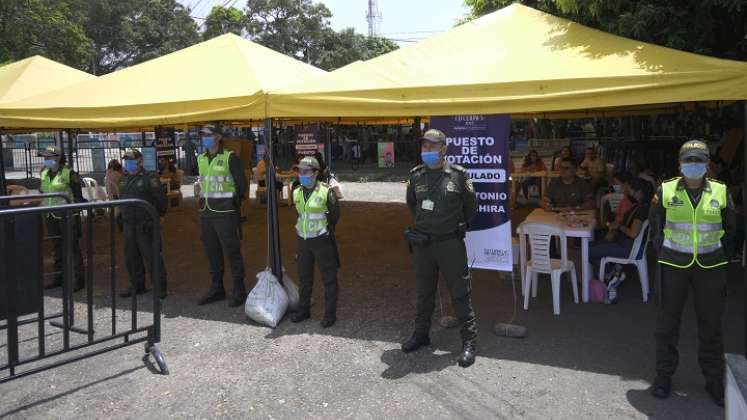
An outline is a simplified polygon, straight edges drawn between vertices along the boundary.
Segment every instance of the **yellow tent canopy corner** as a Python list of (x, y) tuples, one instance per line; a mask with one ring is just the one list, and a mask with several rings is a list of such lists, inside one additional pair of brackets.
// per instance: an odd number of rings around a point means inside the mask
[(273, 117), (368, 117), (507, 113), (528, 114), (576, 110), (623, 109), (643, 105), (704, 101), (726, 101), (747, 99), (747, 63), (718, 59), (679, 51), (616, 36), (518, 4), (507, 7), (410, 46), (364, 62), (355, 63), (310, 81), (299, 83), (271, 93), (269, 113)]
[(25, 98), (49, 92), (88, 80), (95, 79), (95, 76), (37, 55), (8, 64), (0, 67), (0, 104), (8, 103), (21, 100)]
[(266, 118), (266, 92), (278, 89), (293, 81), (303, 80), (326, 73), (322, 70), (232, 34), (227, 34), (149, 61), (64, 89), (0, 106), (0, 127), (11, 128), (94, 128), (149, 127), (160, 125), (172, 125), (214, 120), (240, 121)]

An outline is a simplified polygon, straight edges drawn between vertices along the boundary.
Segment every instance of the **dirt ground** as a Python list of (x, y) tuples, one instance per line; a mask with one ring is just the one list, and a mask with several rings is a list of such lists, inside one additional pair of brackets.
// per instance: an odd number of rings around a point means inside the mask
[[(241, 308), (228, 308), (225, 302), (199, 307), (194, 303), (210, 282), (201, 242), (195, 201), (190, 197), (170, 211), (163, 226), (164, 256), (168, 272), (170, 296), (164, 301), (161, 348), (171, 372), (167, 377), (152, 373), (152, 365), (143, 363), (143, 345), (132, 346), (0, 385), (0, 418), (34, 419), (51, 418), (357, 418), (466, 418), (593, 419), (606, 418), (719, 419), (725, 415), (705, 394), (696, 355), (697, 332), (691, 302), (687, 307), (680, 340), (681, 362), (670, 401), (655, 400), (647, 391), (654, 374), (655, 302), (643, 303), (635, 276), (623, 284), (618, 305), (574, 304), (568, 283), (562, 284), (561, 316), (553, 316), (549, 281), (541, 282), (539, 294), (526, 312), (520, 306), (515, 322), (529, 328), (525, 339), (501, 338), (491, 332), (495, 323), (510, 321), (514, 307), (510, 276), (475, 269), (473, 297), (479, 324), (478, 361), (466, 370), (455, 365), (460, 345), (457, 330), (433, 325), (433, 346), (405, 356), (398, 347), (412, 333), (415, 301), (414, 272), (401, 232), (411, 221), (404, 204), (404, 183), (348, 183), (338, 235), (341, 257), (338, 323), (330, 329), (320, 328), (321, 304), (314, 305), (311, 321), (293, 325), (287, 318), (274, 330), (248, 321)], [(243, 227), (247, 288), (254, 287), (254, 275), (266, 266), (266, 209), (254, 203), (248, 222)], [(734, 265), (731, 272), (729, 302), (725, 316), (726, 346), (728, 352), (743, 352), (744, 272)], [(103, 219), (96, 224), (96, 331), (110, 323), (107, 226)], [(293, 213), (288, 207), (280, 207), (283, 264), (295, 280)], [(139, 299), (139, 319), (148, 320), (150, 293)], [(122, 288), (126, 283), (119, 237), (118, 280)], [(33, 331), (23, 331), (24, 350), (34, 352)], [(47, 329), (49, 346), (60, 345), (60, 330)], [(59, 304), (59, 291), (52, 291), (47, 296), (48, 308)], [(120, 325), (130, 321), (126, 306), (115, 315)], [(0, 364), (5, 363), (6, 336), (0, 337)], [(314, 298), (321, 303), (322, 289), (317, 276)], [(83, 320), (85, 306), (79, 302), (75, 310)]]

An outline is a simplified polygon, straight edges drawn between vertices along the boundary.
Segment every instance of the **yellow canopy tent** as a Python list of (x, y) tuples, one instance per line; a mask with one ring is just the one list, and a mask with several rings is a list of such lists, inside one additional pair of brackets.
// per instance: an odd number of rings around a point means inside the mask
[(37, 55), (0, 67), (0, 104), (8, 103), (21, 100), (25, 98), (49, 92), (88, 80), (95, 79), (95, 76)]
[[(747, 99), (747, 63), (705, 57), (619, 37), (541, 12), (518, 3), (413, 45), (364, 62), (357, 62), (315, 79), (271, 93), (269, 112), (272, 117), (367, 117), (509, 113), (514, 114), (551, 113), (561, 111), (618, 108), (631, 113), (634, 106), (683, 102)], [(655, 112), (656, 107), (648, 107), (648, 113)]]
[(228, 34), (128, 68), (48, 94), (36, 96), (0, 106), (0, 128), (89, 128), (140, 127), (182, 124), (213, 120), (239, 120), (262, 119), (266, 116), (266, 92), (278, 89), (290, 82), (303, 80), (326, 72), (232, 34)]

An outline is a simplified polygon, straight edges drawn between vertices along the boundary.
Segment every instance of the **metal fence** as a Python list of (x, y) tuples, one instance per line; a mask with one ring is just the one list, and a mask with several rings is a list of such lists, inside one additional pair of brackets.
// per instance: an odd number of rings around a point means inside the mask
[[(103, 202), (34, 207), (0, 207), (0, 249), (4, 249), (0, 271), (0, 286), (4, 291), (0, 304), (0, 317), (6, 321), (0, 325), (0, 331), (5, 330), (7, 339), (7, 359), (5, 364), (0, 364), (0, 373), (8, 371), (7, 376), (0, 377), (0, 383), (71, 363), (100, 354), (140, 343), (145, 343), (145, 352), (154, 358), (162, 374), (168, 374), (168, 368), (157, 346), (161, 336), (161, 314), (160, 291), (162, 287), (159, 272), (160, 227), (158, 214), (152, 205), (142, 200), (127, 199)], [(124, 327), (117, 325), (116, 258), (116, 225), (114, 208), (133, 206), (143, 209), (150, 217), (153, 228), (152, 280), (153, 284), (152, 322), (144, 325), (138, 321), (137, 296), (131, 283), (130, 322)], [(111, 313), (110, 329), (94, 331), (94, 234), (94, 210), (109, 209), (109, 285)], [(74, 219), (81, 213), (85, 214), (85, 253), (87, 257), (85, 280), (86, 327), (75, 326), (73, 291), (74, 263), (74, 244), (78, 239)], [(42, 219), (51, 215), (61, 218), (61, 234), (45, 239), (60, 242), (63, 262), (62, 273), (44, 273), (41, 248)], [(59, 274), (63, 275), (62, 290), (62, 312), (48, 314), (45, 308), (44, 277)], [(19, 327), (36, 324), (36, 351), (24, 355), (19, 345)], [(52, 321), (52, 325), (62, 328), (62, 349), (47, 349), (46, 321)], [(0, 205), (9, 202), (30, 202), (61, 196), (58, 194), (0, 196)], [(70, 332), (85, 334), (85, 342), (75, 344), (71, 342)], [(19, 257), (19, 251), (28, 254)]]

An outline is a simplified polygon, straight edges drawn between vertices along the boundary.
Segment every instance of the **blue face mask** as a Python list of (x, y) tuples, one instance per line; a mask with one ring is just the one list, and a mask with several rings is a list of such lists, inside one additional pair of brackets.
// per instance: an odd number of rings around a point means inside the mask
[(695, 162), (690, 163), (681, 163), (681, 171), (683, 175), (687, 178), (692, 179), (699, 179), (704, 177), (707, 171), (707, 163)]
[(126, 172), (131, 173), (135, 173), (137, 170), (137, 161), (132, 159), (125, 159), (123, 162), (123, 166)]
[(45, 159), (44, 162), (45, 167), (49, 169), (53, 170), (55, 169), (57, 165), (57, 161), (53, 159)]
[(299, 181), (301, 185), (307, 188), (313, 187), (314, 183), (314, 177), (310, 175), (300, 175), (299, 177)]
[(213, 137), (203, 137), (202, 139), (202, 143), (205, 149), (211, 149), (214, 147), (215, 143), (215, 138)]
[(613, 191), (616, 193), (622, 193), (623, 191), (623, 186), (621, 185), (614, 184), (612, 187)]
[(421, 152), (421, 156), (422, 160), (428, 167), (432, 167), (437, 166), (440, 161), (440, 152), (436, 151), (431, 151), (427, 152)]

